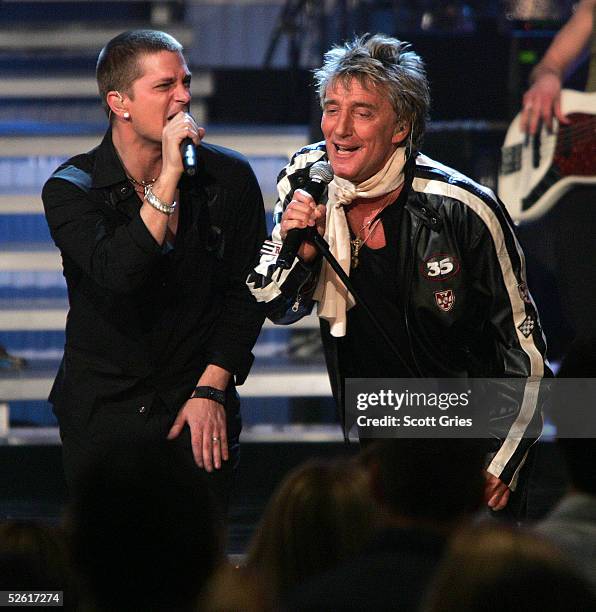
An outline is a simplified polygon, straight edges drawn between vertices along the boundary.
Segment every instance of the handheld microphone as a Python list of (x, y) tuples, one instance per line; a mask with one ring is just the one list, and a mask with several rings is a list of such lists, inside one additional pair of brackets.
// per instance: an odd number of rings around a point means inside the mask
[[(307, 239), (312, 231), (316, 232), (316, 228), (310, 227), (305, 228), (296, 228), (289, 230), (287, 234), (277, 258), (276, 264), (278, 268), (287, 269), (291, 268), (302, 242)], [(323, 161), (318, 161), (312, 165), (309, 171), (309, 181), (302, 189), (311, 195), (317, 203), (323, 194), (326, 187), (333, 179), (334, 174), (330, 164)]]
[(197, 168), (196, 148), (193, 142), (190, 138), (186, 138), (181, 142), (180, 148), (184, 171), (189, 176), (194, 176)]

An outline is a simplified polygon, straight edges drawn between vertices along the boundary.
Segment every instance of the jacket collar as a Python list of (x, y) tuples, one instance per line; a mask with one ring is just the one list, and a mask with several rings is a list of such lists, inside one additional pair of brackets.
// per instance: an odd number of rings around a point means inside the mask
[[(440, 216), (436, 210), (432, 207), (431, 203), (427, 201), (423, 204), (418, 200), (415, 193), (412, 189), (412, 183), (415, 177), (417, 167), (416, 163), (417, 154), (409, 159), (405, 171), (406, 175), (404, 193), (407, 189), (408, 194), (407, 199), (406, 208), (426, 226), (430, 229), (436, 232), (440, 232), (443, 224)], [(409, 197), (410, 193), (413, 197)]]
[(95, 150), (95, 160), (92, 172), (92, 188), (99, 188), (109, 187), (121, 183), (125, 183), (128, 181), (124, 169), (113, 144), (111, 128), (108, 128), (101, 143)]

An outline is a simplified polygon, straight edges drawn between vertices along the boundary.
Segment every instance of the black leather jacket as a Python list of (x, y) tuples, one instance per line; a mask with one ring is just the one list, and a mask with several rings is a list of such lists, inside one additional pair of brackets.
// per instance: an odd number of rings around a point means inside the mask
[[(423, 155), (419, 155), (406, 166), (406, 182), (395, 205), (404, 205), (405, 212), (398, 236), (388, 236), (387, 240), (396, 240), (399, 264), (396, 278), (386, 280), (396, 283), (405, 305), (403, 313), (408, 347), (401, 346), (420, 377), (527, 378), (534, 381), (550, 373), (544, 361), (546, 347), (537, 312), (526, 285), (524, 256), (504, 207), (489, 189)], [(311, 293), (318, 268), (298, 261), (288, 274), (275, 269), (275, 257), (267, 254), (274, 249), (270, 242), (259, 265), (249, 279), (249, 285), (257, 299), (268, 303), (268, 317), (276, 323), (287, 324), (298, 319), (312, 310)], [(542, 421), (537, 399), (531, 400), (526, 393), (516, 407), (516, 426), (527, 434), (519, 440), (513, 433), (503, 440), (488, 470), (507, 483), (514, 482), (527, 451), (537, 438)], [(279, 198), (276, 209), (277, 219), (290, 200), (293, 190), (305, 183), (310, 165), (326, 156), (324, 143), (316, 143), (297, 152), (278, 178)], [(321, 321), (322, 338), (334, 396), (339, 406), (343, 406), (341, 369), (338, 360), (336, 340), (330, 335), (327, 321)], [(279, 229), (276, 225), (271, 242), (279, 241)], [(530, 429), (537, 435), (528, 436)]]

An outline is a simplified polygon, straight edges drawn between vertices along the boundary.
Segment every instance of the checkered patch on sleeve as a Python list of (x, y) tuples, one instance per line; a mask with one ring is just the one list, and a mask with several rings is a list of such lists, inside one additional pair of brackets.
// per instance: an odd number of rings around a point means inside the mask
[(531, 335), (534, 329), (536, 324), (533, 318), (529, 314), (522, 322), (518, 327), (522, 334), (527, 338)]

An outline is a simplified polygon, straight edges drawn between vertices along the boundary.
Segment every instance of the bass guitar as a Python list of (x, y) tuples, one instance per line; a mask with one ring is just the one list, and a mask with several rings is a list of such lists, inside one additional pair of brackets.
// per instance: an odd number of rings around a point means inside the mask
[(519, 222), (538, 218), (551, 208), (565, 192), (575, 185), (596, 184), (596, 93), (585, 93), (564, 89), (561, 93), (561, 109), (571, 122), (567, 125), (560, 123), (554, 118), (552, 132), (543, 125), (534, 137), (528, 136), (520, 130), (521, 113), (516, 116), (508, 129), (502, 149), (498, 186), (498, 193), (514, 221)]

